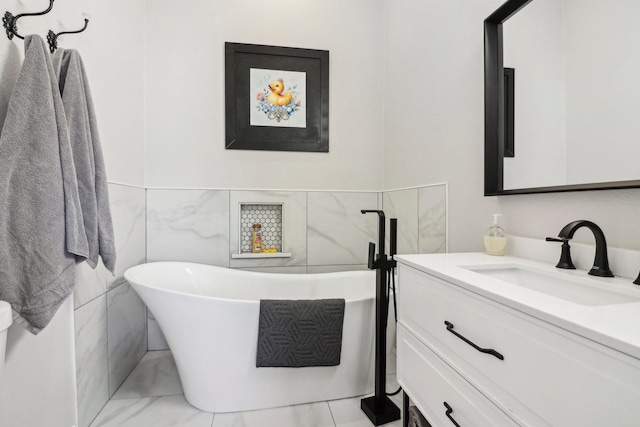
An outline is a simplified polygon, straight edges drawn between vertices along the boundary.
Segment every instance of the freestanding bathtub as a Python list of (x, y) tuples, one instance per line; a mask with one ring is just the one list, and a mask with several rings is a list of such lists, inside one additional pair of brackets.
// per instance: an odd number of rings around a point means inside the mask
[[(374, 390), (375, 271), (361, 271), (315, 274), (283, 274), (250, 272), (200, 264), (177, 262), (156, 262), (136, 266), (126, 271), (125, 277), (152, 312), (164, 334), (175, 359), (187, 402), (202, 410), (213, 412), (234, 412), (337, 399), (367, 394)], [(260, 299), (318, 299), (322, 298), (345, 298), (345, 308), (341, 357), (339, 366), (292, 368), (256, 368), (256, 358)], [(388, 345), (393, 339), (395, 325), (390, 322), (387, 336)]]

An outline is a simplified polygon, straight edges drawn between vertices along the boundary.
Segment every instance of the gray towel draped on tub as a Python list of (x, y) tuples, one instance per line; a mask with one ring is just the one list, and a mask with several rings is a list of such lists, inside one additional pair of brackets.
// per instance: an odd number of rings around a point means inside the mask
[(340, 364), (340, 359), (345, 303), (345, 299), (320, 299), (316, 300), (260, 300), (260, 307), (258, 341), (256, 367), (289, 367), (334, 366)]

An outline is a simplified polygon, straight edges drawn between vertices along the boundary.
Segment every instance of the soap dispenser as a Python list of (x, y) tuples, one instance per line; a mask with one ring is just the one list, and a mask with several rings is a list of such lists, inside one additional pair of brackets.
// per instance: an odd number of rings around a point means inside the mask
[(504, 255), (507, 243), (507, 239), (505, 234), (502, 228), (498, 225), (498, 220), (501, 214), (493, 214), (493, 222), (485, 234), (484, 239), (484, 244), (487, 254), (492, 255), (500, 256)]

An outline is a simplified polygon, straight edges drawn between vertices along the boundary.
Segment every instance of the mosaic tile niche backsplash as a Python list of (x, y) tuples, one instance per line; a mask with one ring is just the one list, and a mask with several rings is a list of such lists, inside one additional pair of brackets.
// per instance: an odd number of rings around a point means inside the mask
[(240, 253), (250, 253), (252, 248), (252, 238), (253, 224), (261, 224), (263, 246), (270, 249), (275, 246), (276, 252), (282, 252), (283, 244), (283, 237), (282, 204), (241, 204), (240, 209), (241, 222), (240, 239), (241, 244)]

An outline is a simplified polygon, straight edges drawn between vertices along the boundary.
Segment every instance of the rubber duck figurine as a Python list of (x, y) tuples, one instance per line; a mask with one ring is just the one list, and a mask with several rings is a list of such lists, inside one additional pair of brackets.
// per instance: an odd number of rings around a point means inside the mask
[(283, 94), (284, 88), (284, 83), (282, 79), (277, 79), (270, 83), (268, 86), (272, 93), (267, 97), (267, 101), (272, 104), (280, 106), (284, 106), (290, 103), (292, 99), (292, 93), (290, 92)]

